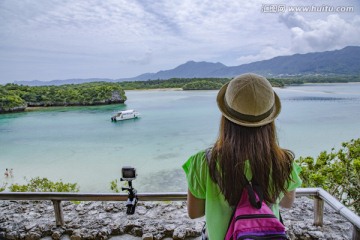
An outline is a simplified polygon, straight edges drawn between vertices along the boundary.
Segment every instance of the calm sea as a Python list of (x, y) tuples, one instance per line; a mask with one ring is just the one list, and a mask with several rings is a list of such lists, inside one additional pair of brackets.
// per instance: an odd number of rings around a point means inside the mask
[[(122, 105), (87, 107), (49, 108), (38, 111), (0, 115), (0, 183), (25, 183), (25, 178), (29, 179), (37, 176), (46, 177), (54, 181), (75, 182), (79, 184), (81, 192), (110, 192), (110, 181), (120, 178), (121, 166), (133, 166), (137, 168), (138, 176), (133, 185), (141, 192), (186, 191), (185, 177), (181, 169), (182, 164), (191, 155), (213, 143), (217, 135), (220, 116), (215, 100), (217, 91), (154, 91), (127, 91), (128, 102)], [(340, 147), (341, 143), (360, 136), (360, 83), (350, 83), (348, 84), (313, 84), (275, 89), (282, 101), (282, 112), (276, 122), (281, 146), (293, 150), (297, 156), (316, 156), (322, 151)], [(110, 118), (115, 110), (135, 109), (142, 113), (142, 118), (113, 123)], [(6, 179), (3, 174), (6, 168), (13, 168), (14, 177)]]

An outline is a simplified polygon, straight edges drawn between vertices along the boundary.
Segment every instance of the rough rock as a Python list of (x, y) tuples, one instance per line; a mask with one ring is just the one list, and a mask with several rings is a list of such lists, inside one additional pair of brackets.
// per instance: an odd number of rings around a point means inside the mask
[(145, 233), (147, 234), (143, 234), (142, 239), (143, 240), (153, 240), (153, 234), (149, 233)]
[[(64, 239), (64, 235), (70, 240), (89, 239), (105, 239), (130, 234), (138, 239), (155, 240), (167, 238), (178, 239), (188, 239), (200, 236), (204, 222), (204, 218), (192, 220), (187, 217), (186, 202), (139, 202), (134, 215), (126, 215), (126, 207), (124, 202), (82, 202), (78, 203), (68, 202), (62, 202), (65, 225), (61, 227), (56, 227), (53, 207), (51, 201), (0, 201), (0, 239), (26, 239), (33, 240), (45, 238), (50, 239)], [(283, 209), (281, 213), (289, 236), (293, 239), (333, 239), (339, 240), (351, 239), (353, 226), (329, 207), (325, 205), (324, 227), (313, 226), (313, 201), (305, 197), (297, 198), (293, 209)]]

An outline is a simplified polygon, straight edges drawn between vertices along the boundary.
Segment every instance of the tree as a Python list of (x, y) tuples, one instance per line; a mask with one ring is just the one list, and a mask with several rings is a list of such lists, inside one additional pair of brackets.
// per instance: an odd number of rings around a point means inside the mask
[(360, 213), (360, 138), (355, 140), (353, 138), (351, 141), (343, 143), (341, 149), (336, 152), (333, 148), (329, 154), (325, 151), (321, 152), (315, 161), (312, 157), (300, 158), (297, 161), (303, 169), (300, 175), (303, 181), (303, 187), (320, 187), (328, 191), (332, 195), (339, 199), (344, 205), (354, 210), (358, 213)]
[(0, 100), (0, 112), (5, 111), (11, 111), (12, 109), (19, 108), (25, 108), (26, 104), (24, 100), (18, 96), (10, 92), (4, 91), (2, 95), (1, 93)]

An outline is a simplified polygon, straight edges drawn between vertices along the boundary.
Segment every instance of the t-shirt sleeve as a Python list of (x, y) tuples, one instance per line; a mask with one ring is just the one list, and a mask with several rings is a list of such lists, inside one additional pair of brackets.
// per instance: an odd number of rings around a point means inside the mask
[(292, 191), (301, 186), (302, 182), (302, 181), (299, 175), (301, 171), (301, 168), (297, 163), (293, 162), (293, 166), (291, 174), (291, 179), (290, 181), (287, 189), (289, 192)]
[(188, 188), (193, 195), (197, 198), (201, 199), (205, 199), (206, 197), (206, 181), (208, 173), (208, 166), (206, 162), (205, 153), (206, 152), (202, 151), (192, 156), (184, 163), (182, 167), (186, 175), (187, 182), (188, 184)]

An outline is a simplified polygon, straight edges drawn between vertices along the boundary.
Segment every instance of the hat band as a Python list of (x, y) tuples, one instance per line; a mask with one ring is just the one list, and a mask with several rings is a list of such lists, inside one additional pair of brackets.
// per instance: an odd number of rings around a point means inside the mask
[(257, 116), (244, 114), (241, 113), (236, 111), (233, 109), (228, 105), (226, 100), (224, 98), (225, 106), (226, 110), (233, 116), (237, 118), (242, 121), (253, 122), (258, 122), (266, 118), (273, 112), (274, 106), (274, 105), (266, 112), (262, 114)]

